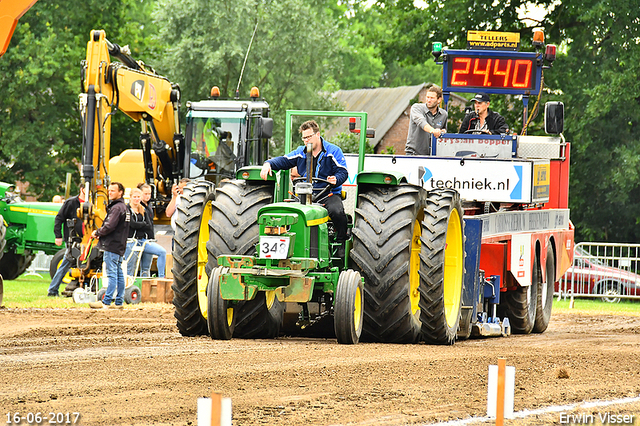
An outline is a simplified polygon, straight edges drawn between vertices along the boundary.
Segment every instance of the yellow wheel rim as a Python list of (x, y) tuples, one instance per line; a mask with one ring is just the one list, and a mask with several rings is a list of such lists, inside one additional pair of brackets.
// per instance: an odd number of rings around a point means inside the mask
[(265, 296), (267, 309), (269, 309), (270, 310), (273, 306), (275, 302), (276, 296), (276, 291), (265, 291)]
[(409, 264), (410, 299), (412, 316), (418, 312), (419, 308), (420, 295), (419, 290), (420, 278), (419, 274), (420, 266), (420, 256), (421, 246), (420, 239), (422, 230), (420, 221), (417, 219), (414, 223), (412, 239), (411, 240), (411, 248)]
[(204, 207), (201, 218), (198, 238), (197, 257), (197, 279), (198, 301), (201, 313), (206, 320), (207, 316), (208, 304), (207, 300), (206, 291), (208, 283), (208, 277), (205, 271), (205, 267), (208, 259), (208, 254), (206, 248), (206, 244), (209, 240), (209, 228), (208, 223), (212, 215), (212, 208), (211, 201), (208, 201)]
[(226, 311), (227, 315), (227, 324), (230, 328), (233, 322), (234, 309), (230, 307), (228, 307)]
[(355, 299), (354, 306), (354, 325), (357, 330), (359, 326), (361, 321), (362, 310), (362, 306), (361, 301), (362, 301), (361, 290), (359, 286), (356, 289)]
[(463, 241), (460, 217), (457, 209), (454, 208), (449, 218), (446, 237), (444, 272), (444, 303), (446, 322), (451, 327), (455, 326), (459, 313), (462, 288), (463, 268)]

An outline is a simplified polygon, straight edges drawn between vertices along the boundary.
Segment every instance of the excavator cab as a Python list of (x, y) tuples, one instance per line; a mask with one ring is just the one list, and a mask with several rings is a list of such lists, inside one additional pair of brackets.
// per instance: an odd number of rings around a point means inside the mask
[(262, 164), (268, 157), (269, 139), (272, 135), (273, 122), (269, 116), (269, 107), (265, 100), (253, 99), (249, 100), (221, 100), (217, 99), (187, 103), (185, 138), (189, 154), (185, 156), (184, 170), (186, 176), (192, 179), (203, 178), (216, 184), (226, 178), (234, 178), (237, 169), (249, 165)]

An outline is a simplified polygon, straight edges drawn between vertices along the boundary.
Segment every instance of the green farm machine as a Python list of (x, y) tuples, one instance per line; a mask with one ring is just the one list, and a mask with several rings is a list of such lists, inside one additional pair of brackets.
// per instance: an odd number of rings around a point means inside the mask
[(460, 303), (465, 259), (461, 202), (454, 190), (427, 191), (410, 183), (399, 173), (364, 171), (367, 114), (363, 112), (287, 111), (285, 151), (290, 151), (292, 119), (297, 116), (357, 117), (360, 122), (360, 148), (357, 177), (347, 196), (356, 201), (354, 215), (350, 215), (349, 239), (346, 243), (346, 259), (335, 256), (338, 246), (332, 224), (326, 210), (316, 202), (327, 194), (313, 193), (312, 182), (297, 178), (292, 192), (289, 171), (282, 171), (264, 181), (260, 177), (260, 166), (240, 168), (235, 179), (223, 182), (213, 191), (207, 192), (207, 182), (195, 182), (184, 188), (191, 200), (199, 192), (197, 208), (185, 209), (194, 213), (178, 215), (178, 222), (193, 221), (191, 226), (177, 226), (176, 243), (186, 240), (180, 235), (182, 229), (198, 233), (198, 251), (191, 264), (198, 272), (182, 288), (174, 284), (174, 306), (179, 330), (184, 335), (209, 334), (215, 339), (276, 337), (281, 331), (284, 318), (294, 316), (297, 329), (309, 327), (326, 318), (332, 318), (336, 337), (340, 343), (357, 343), (361, 336), (367, 340), (414, 342), (423, 338), (436, 343), (449, 344), (455, 340), (460, 316)]
[(11, 280), (15, 279), (27, 270), (35, 257), (36, 252), (41, 251), (50, 255), (58, 252), (61, 248), (55, 245), (54, 224), (55, 218), (62, 204), (47, 202), (24, 202), (15, 190), (15, 185), (0, 182), (0, 212), (6, 226), (6, 233), (3, 237), (4, 254), (0, 260), (0, 274), (4, 279)]

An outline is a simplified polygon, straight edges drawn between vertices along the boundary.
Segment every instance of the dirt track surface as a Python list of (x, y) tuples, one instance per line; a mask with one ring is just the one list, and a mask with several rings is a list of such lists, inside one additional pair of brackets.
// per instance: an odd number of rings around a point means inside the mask
[[(120, 310), (94, 311), (87, 309), (0, 309), (0, 404), (2, 425), (7, 422), (7, 413), (45, 413), (54, 413), (80, 412), (79, 425), (196, 425), (196, 398), (210, 395), (214, 389), (233, 399), (233, 425), (390, 425), (423, 424), (486, 415), (487, 368), (501, 357), (516, 368), (515, 411), (528, 410), (589, 400), (607, 400), (640, 395), (640, 316), (596, 316), (583, 313), (554, 313), (549, 329), (544, 334), (459, 342), (450, 347), (419, 345), (364, 344), (344, 346), (331, 339), (283, 338), (275, 340), (248, 340), (214, 341), (207, 337), (182, 338), (176, 330), (171, 305), (145, 304)], [(591, 409), (587, 413), (609, 412), (634, 415), (634, 425), (640, 425), (640, 403)], [(559, 413), (534, 415), (506, 424), (529, 425), (560, 424)], [(563, 369), (569, 377), (561, 378)]]

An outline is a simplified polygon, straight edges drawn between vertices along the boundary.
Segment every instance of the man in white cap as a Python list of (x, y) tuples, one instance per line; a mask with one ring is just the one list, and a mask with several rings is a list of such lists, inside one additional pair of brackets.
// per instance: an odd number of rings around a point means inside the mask
[(507, 133), (509, 129), (504, 118), (498, 113), (489, 109), (490, 101), (490, 96), (486, 93), (478, 93), (470, 100), (475, 103), (474, 110), (465, 116), (459, 129), (459, 133), (464, 133), (471, 131), (470, 133), (481, 134), (481, 133), (494, 135)]

